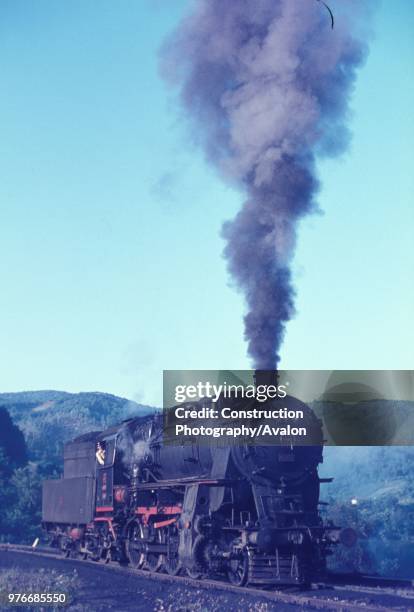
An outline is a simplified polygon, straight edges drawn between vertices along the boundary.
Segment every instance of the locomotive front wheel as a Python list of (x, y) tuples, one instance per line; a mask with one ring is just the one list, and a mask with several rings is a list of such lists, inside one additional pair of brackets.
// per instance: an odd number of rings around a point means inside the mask
[(228, 579), (230, 583), (236, 586), (243, 586), (247, 583), (248, 579), (248, 557), (246, 552), (242, 551), (241, 550), (240, 555), (229, 561), (227, 572)]
[(143, 527), (138, 523), (133, 523), (130, 527), (128, 533), (128, 537), (125, 544), (125, 548), (126, 556), (130, 564), (135, 568), (141, 568), (146, 560), (145, 551), (145, 545)]

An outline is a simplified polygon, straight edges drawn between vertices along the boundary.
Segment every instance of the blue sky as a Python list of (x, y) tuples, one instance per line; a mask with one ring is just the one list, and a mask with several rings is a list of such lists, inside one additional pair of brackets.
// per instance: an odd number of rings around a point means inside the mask
[[(243, 335), (243, 300), (230, 285), (221, 254), (220, 228), (223, 220), (233, 217), (244, 197), (221, 182), (190, 143), (173, 98), (158, 75), (158, 48), (186, 9), (187, 0), (74, 0), (58, 3), (51, 0), (2, 0), (0, 10), (0, 392), (28, 389), (101, 390), (148, 402), (160, 402), (162, 369), (240, 369), (249, 367)], [(413, 367), (414, 250), (413, 246), (414, 76), (414, 5), (406, 0), (384, 1), (376, 13), (370, 57), (360, 73), (353, 100), (352, 130), (354, 135), (351, 150), (339, 160), (320, 163), (320, 175), (323, 186), (319, 201), (324, 213), (302, 221), (294, 267), (298, 315), (288, 326), (282, 353), (282, 367), (289, 369), (400, 369)]]

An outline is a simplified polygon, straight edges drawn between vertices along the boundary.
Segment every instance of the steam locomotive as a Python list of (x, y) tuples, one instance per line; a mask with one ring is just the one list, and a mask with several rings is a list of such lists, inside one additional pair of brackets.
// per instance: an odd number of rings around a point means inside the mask
[(208, 575), (227, 578), (234, 585), (305, 585), (324, 574), (327, 557), (335, 544), (341, 540), (340, 528), (323, 523), (318, 509), (320, 483), (331, 479), (319, 479), (318, 466), (322, 461), (322, 426), (310, 408), (298, 400), (288, 396), (289, 406), (301, 409), (314, 430), (319, 431), (321, 444), (309, 446), (261, 446), (245, 443), (230, 444), (211, 439), (206, 445), (196, 438), (181, 444), (165, 444), (165, 429), (162, 415), (133, 418), (105, 431), (88, 433), (67, 444), (64, 449), (64, 478), (43, 482), (43, 525), (53, 546), (59, 547), (65, 556), (79, 556), (96, 561), (114, 560), (153, 572), (164, 571), (172, 575), (184, 572), (194, 578)]

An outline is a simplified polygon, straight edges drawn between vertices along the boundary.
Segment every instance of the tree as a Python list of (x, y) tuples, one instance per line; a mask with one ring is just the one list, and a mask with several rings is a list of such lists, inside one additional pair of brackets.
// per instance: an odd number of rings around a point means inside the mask
[(8, 412), (4, 407), (0, 407), (0, 448), (2, 452), (0, 456), (0, 468), (4, 474), (8, 473), (12, 473), (14, 469), (21, 467), (27, 464), (28, 457), (26, 444), (22, 431), (12, 421)]

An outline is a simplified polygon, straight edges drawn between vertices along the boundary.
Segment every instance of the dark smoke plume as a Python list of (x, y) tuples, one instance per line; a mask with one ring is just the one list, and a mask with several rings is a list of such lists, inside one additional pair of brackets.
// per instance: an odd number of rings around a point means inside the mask
[(335, 30), (331, 29), (330, 16), (323, 4), (315, 0), (198, 0), (162, 50), (163, 70), (166, 77), (180, 87), (182, 104), (198, 143), (202, 145), (209, 159), (224, 175), (244, 189), (247, 200), (235, 219), (224, 224), (223, 234), (227, 242), (224, 252), (230, 273), (245, 295), (248, 309), (245, 319), (245, 335), (248, 342), (248, 351), (257, 369), (274, 369), (277, 365), (285, 324), (294, 315), (294, 294), (290, 266), (295, 246), (297, 220), (316, 209), (315, 197), (319, 188), (314, 162), (319, 155), (335, 155), (343, 151), (349, 140), (346, 125), (349, 101), (358, 68), (366, 55), (366, 43), (356, 32), (366, 18), (367, 0), (346, 0), (329, 3), (335, 15)]

